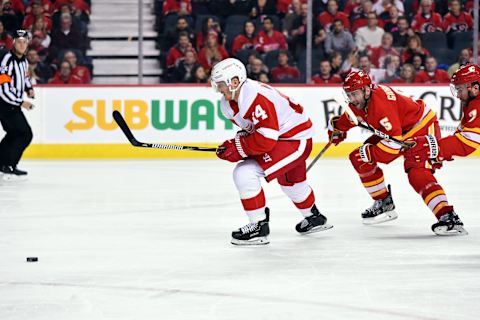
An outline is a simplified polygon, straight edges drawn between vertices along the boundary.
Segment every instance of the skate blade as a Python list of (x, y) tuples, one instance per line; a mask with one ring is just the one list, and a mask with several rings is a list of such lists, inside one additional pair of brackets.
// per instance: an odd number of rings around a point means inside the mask
[(468, 235), (468, 233), (466, 229), (465, 230), (463, 226), (454, 226), (453, 229), (449, 230), (448, 231), (448, 227), (444, 226), (440, 226), (434, 229), (434, 233), (440, 236), (457, 236)]
[(233, 238), (231, 240), (231, 244), (241, 246), (247, 246), (264, 245), (269, 244), (270, 241), (269, 241), (268, 237), (257, 237), (259, 238), (255, 238), (248, 240), (241, 240)]
[(1, 178), (2, 178), (3, 181), (11, 182), (18, 181), (23, 181), (27, 180), (27, 176), (19, 176), (12, 174), (3, 174)]
[(394, 211), (389, 211), (372, 218), (363, 218), (363, 224), (366, 225), (371, 225), (378, 224), (397, 219), (398, 218), (398, 214)]
[(327, 230), (333, 228), (333, 225), (332, 225), (325, 223), (325, 224), (318, 226), (315, 227), (305, 232), (301, 232), (298, 234), (302, 235), (305, 235), (318, 232)]

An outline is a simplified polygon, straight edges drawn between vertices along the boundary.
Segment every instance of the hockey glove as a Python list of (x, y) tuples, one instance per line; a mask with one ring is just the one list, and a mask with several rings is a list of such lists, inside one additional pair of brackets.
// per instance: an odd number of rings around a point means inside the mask
[(335, 116), (330, 119), (330, 120), (328, 124), (328, 132), (329, 140), (335, 145), (337, 145), (346, 139), (347, 135), (347, 133), (343, 131), (338, 130), (335, 128), (335, 124), (341, 116)]
[(423, 167), (427, 160), (434, 168), (440, 168), (442, 165), (442, 161), (445, 160), (442, 156), (437, 139), (432, 135), (426, 135), (424, 136), (417, 136), (406, 140), (405, 142), (412, 142), (414, 143), (413, 147), (403, 150), (403, 154), (405, 158), (405, 162), (406, 166), (411, 167)]
[(244, 152), (242, 146), (241, 139), (238, 135), (235, 139), (226, 140), (217, 150), (216, 154), (218, 158), (232, 162), (237, 162), (243, 159), (248, 157)]

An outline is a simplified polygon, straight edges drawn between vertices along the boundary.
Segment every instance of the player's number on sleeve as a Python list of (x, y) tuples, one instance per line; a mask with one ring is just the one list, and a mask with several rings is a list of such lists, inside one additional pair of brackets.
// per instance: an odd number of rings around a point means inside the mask
[(473, 110), (468, 114), (470, 118), (468, 121), (469, 122), (473, 122), (477, 115), (477, 110), (475, 109)]
[(392, 124), (391, 124), (389, 119), (387, 118), (389, 117), (385, 117), (380, 120), (380, 124), (384, 127), (386, 131), (390, 131), (392, 128)]
[(264, 120), (268, 118), (268, 116), (264, 109), (260, 106), (262, 105), (256, 105), (255, 110), (252, 116), (254, 124), (257, 124), (260, 120)]

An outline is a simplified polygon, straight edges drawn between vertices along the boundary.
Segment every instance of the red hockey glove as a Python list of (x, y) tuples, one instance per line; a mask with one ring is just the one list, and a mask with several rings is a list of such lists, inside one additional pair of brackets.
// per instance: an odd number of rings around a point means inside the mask
[(330, 119), (330, 120), (328, 124), (328, 132), (329, 140), (335, 145), (337, 145), (346, 139), (347, 135), (347, 133), (343, 131), (338, 130), (335, 128), (335, 124), (341, 116), (335, 116)]
[(227, 140), (221, 144), (217, 150), (216, 154), (218, 158), (232, 162), (237, 162), (247, 157), (243, 150), (240, 137), (238, 136), (234, 139)]
[(403, 150), (403, 154), (405, 158), (405, 168), (418, 167), (424, 167), (425, 162), (427, 161), (431, 164), (433, 169), (438, 169), (442, 167), (442, 161), (446, 159), (442, 157), (438, 142), (434, 136), (430, 135), (424, 136), (419, 136), (408, 139), (404, 142), (414, 142), (414, 146), (408, 149)]

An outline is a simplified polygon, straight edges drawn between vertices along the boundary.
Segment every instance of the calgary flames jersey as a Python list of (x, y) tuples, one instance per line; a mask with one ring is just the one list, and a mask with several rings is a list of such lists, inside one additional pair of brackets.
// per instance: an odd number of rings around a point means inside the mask
[[(415, 136), (417, 132), (426, 127), (431, 125), (436, 119), (435, 113), (428, 108), (422, 100), (415, 100), (387, 86), (379, 85), (372, 89), (371, 96), (365, 109), (361, 110), (352, 105), (349, 106), (359, 119), (369, 124), (374, 128), (400, 140), (404, 140)], [(378, 160), (388, 161), (388, 159), (393, 160), (400, 152), (401, 146), (393, 141), (382, 140), (371, 149), (372, 154)], [(355, 126), (344, 112), (336, 124), (336, 128), (342, 131), (346, 131)]]
[(314, 132), (312, 123), (308, 116), (304, 114), (303, 107), (296, 103), (291, 99), (270, 86), (247, 78), (240, 90), (238, 101), (226, 101), (222, 96), (221, 103), (221, 110), (225, 117), (229, 119), (238, 126), (250, 134), (245, 140), (246, 152), (250, 155), (261, 154), (272, 149), (277, 140), (301, 140), (311, 138)]
[(463, 114), (460, 124), (456, 131), (453, 135), (443, 138), (439, 142), (442, 156), (447, 160), (452, 160), (453, 156), (466, 156), (472, 153), (480, 147), (480, 95), (471, 101), (464, 107)]

